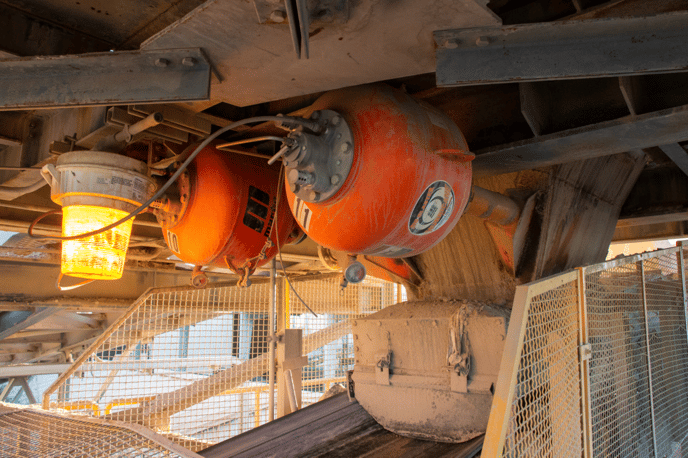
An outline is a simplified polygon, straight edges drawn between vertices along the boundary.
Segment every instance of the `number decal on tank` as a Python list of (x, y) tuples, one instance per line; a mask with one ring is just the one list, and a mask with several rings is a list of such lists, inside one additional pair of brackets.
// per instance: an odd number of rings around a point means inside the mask
[(308, 232), (310, 225), (312, 215), (312, 211), (310, 209), (304, 201), (298, 197), (295, 197), (294, 203), (293, 205), (295, 218), (305, 231)]

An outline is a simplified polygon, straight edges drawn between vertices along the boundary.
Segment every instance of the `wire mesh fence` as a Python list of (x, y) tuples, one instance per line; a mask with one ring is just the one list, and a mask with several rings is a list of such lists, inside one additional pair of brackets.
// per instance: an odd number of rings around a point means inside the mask
[(647, 357), (642, 288), (642, 273), (637, 263), (633, 262), (605, 270), (588, 273), (585, 278), (589, 336), (593, 357), (590, 362), (591, 415), (593, 438), (593, 452), (595, 456), (629, 456), (646, 457), (652, 454), (652, 440), (649, 375)]
[(679, 452), (686, 444), (684, 440), (688, 431), (688, 346), (685, 309), (683, 297), (683, 285), (680, 278), (681, 271), (677, 262), (677, 254), (671, 253), (644, 261), (645, 290), (647, 309), (647, 327), (653, 389), (652, 393), (656, 444), (655, 456), (660, 457), (680, 456)]
[(685, 264), (681, 247), (616, 260), (583, 268), (519, 287), (514, 304), (510, 328), (486, 437), (484, 456), (535, 457), (548, 456), (623, 457), (678, 457), (687, 446), (688, 424), (688, 347)]
[[(353, 369), (354, 357), (353, 339), (349, 322), (356, 318), (376, 312), (384, 307), (401, 301), (401, 292), (397, 289), (395, 284), (379, 280), (371, 279), (354, 288), (341, 289), (338, 277), (320, 280), (303, 282), (298, 282), (298, 293), (304, 301), (316, 311), (317, 317), (308, 312), (299, 299), (285, 286), (285, 301), (288, 306), (285, 310), (287, 317), (286, 327), (302, 329), (305, 337), (316, 332), (324, 332), (329, 336), (325, 339), (328, 343), (308, 353), (308, 365), (302, 369), (302, 407), (318, 401), (323, 394), (335, 384), (345, 382), (348, 369)], [(343, 330), (337, 323), (345, 323), (347, 327)]]
[(494, 407), (488, 430), (497, 428), (493, 422), (500, 420), (501, 440), (503, 445), (494, 446), (485, 456), (495, 456), (497, 448), (500, 455), (513, 458), (546, 456), (559, 457), (581, 456), (580, 392), (578, 358), (578, 293), (577, 276), (569, 274), (567, 277), (532, 290), (522, 309), (513, 312), (524, 318), (518, 322), (513, 313), (509, 333), (514, 332), (518, 328), (521, 343), (513, 368), (512, 377), (506, 382), (500, 379), (495, 397), (499, 397), (507, 384), (506, 402), (501, 414), (495, 415)]
[(113, 457), (122, 458), (137, 457), (144, 458), (173, 457), (196, 457), (200, 456), (169, 441), (163, 437), (141, 428), (133, 428), (128, 425), (86, 417), (68, 416), (34, 409), (13, 407), (0, 403), (0, 456), (8, 458), (12, 457), (21, 458), (108, 458)]
[(200, 290), (184, 287), (153, 290), (143, 296), (112, 326), (48, 389), (43, 399), (43, 407), (143, 426), (190, 450), (197, 451), (267, 422), (270, 418), (269, 343), (275, 328), (301, 327), (318, 339), (304, 339), (304, 352), (310, 352), (308, 365), (303, 370), (303, 405), (315, 402), (332, 384), (344, 380), (348, 369), (353, 366), (349, 318), (379, 310), (396, 300), (397, 290), (394, 284), (373, 280), (341, 290), (338, 278), (328, 277), (312, 281), (296, 281), (295, 288), (318, 316), (312, 317), (298, 299), (291, 295), (286, 282), (277, 282), (277, 321), (270, 323), (271, 285), (256, 280), (250, 288), (240, 288), (233, 285), (217, 285)]

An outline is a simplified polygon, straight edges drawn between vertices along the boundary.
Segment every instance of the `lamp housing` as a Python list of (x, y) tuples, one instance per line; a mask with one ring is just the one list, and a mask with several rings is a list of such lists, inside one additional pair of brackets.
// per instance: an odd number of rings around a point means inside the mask
[[(76, 151), (60, 155), (55, 164), (49, 164), (43, 167), (42, 174), (51, 187), (51, 199), (63, 207), (62, 236), (71, 236), (93, 231), (106, 226), (124, 217), (150, 198), (156, 189), (156, 184), (147, 174), (147, 166), (143, 162), (121, 155), (97, 151)], [(133, 218), (113, 228), (95, 235), (75, 240), (62, 241), (61, 274), (90, 279), (118, 279), (122, 276), (133, 220)]]

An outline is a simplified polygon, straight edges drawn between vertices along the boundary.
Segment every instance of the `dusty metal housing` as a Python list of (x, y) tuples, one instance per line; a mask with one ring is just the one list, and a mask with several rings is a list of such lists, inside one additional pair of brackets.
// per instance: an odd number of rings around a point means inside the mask
[(448, 442), (463, 442), (484, 433), (487, 425), (494, 386), (497, 379), (508, 322), (509, 312), (502, 308), (468, 301), (434, 302), (407, 302), (388, 307), (372, 315), (354, 321), (353, 328), (356, 360), (353, 375), (356, 399), (379, 423), (392, 432), (412, 437)]

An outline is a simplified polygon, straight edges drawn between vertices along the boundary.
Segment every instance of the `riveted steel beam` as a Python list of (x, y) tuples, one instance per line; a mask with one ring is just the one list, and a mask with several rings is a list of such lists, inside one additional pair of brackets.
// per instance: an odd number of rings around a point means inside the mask
[(482, 84), (633, 75), (639, 74), (679, 72), (688, 71), (688, 53), (684, 52), (688, 44), (688, 12), (677, 12), (644, 17), (628, 17), (542, 23), (511, 26), (435, 31), (434, 36), (437, 46), (436, 57), (437, 67), (437, 86), (458, 86)]
[(181, 102), (208, 99), (210, 90), (210, 65), (201, 50), (196, 48), (148, 51), (131, 51), (96, 53), (68, 56), (9, 59), (0, 60), (0, 109), (23, 109), (166, 102)]

